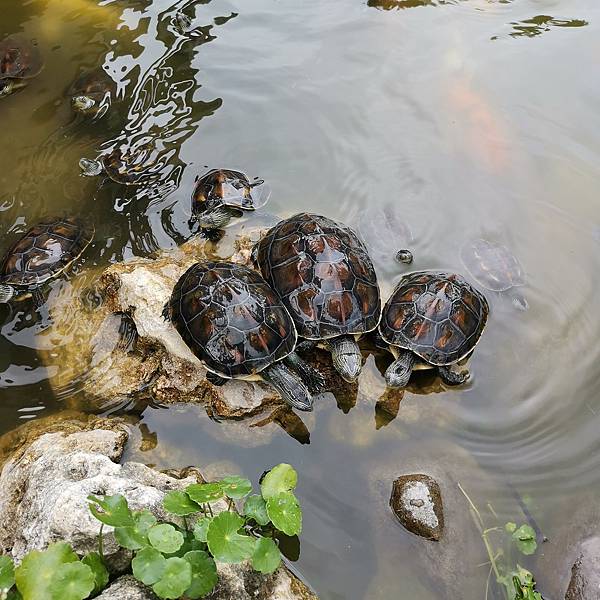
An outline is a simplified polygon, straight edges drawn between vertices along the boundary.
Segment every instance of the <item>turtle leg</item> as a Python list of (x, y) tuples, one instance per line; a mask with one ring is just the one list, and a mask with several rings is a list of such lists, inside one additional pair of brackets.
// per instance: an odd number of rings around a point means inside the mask
[(251, 261), (254, 267), (258, 269), (258, 243), (255, 243), (253, 247), (251, 253)]
[(344, 380), (351, 383), (357, 380), (362, 368), (362, 355), (354, 337), (348, 335), (344, 335), (327, 340), (327, 345), (331, 353), (334, 367), (340, 374)]
[(171, 321), (169, 302), (168, 302), (164, 304), (163, 309), (161, 313), (162, 316), (164, 321)]
[(0, 284), (0, 303), (8, 303), (15, 294), (15, 290), (11, 285)]
[(117, 344), (117, 348), (123, 351), (128, 351), (133, 348), (138, 338), (137, 328), (135, 322), (131, 316), (127, 313), (121, 312), (121, 322), (119, 326), (119, 340)]
[(325, 389), (325, 380), (323, 376), (320, 372), (294, 352), (291, 352), (284, 360), (287, 365), (300, 375), (301, 379), (308, 387), (312, 393), (319, 393)]
[(219, 387), (224, 385), (228, 380), (228, 379), (220, 376), (210, 371), (207, 371), (206, 378), (212, 385), (219, 386)]
[(39, 288), (36, 288), (31, 291), (32, 301), (33, 299), (33, 305), (36, 310), (40, 308), (45, 304), (46, 300), (43, 294)]
[(313, 399), (309, 390), (302, 380), (301, 377), (281, 361), (279, 361), (269, 366), (261, 372), (263, 379), (272, 385), (279, 393), (284, 401), (293, 408), (304, 411), (311, 411), (313, 408)]
[(469, 377), (468, 371), (460, 373), (452, 370), (450, 366), (442, 366), (438, 368), (439, 376), (446, 385), (453, 386), (460, 385), (465, 383)]
[(404, 350), (399, 353), (398, 357), (387, 369), (385, 373), (385, 380), (389, 388), (404, 388), (408, 383), (412, 372), (416, 356), (410, 351)]
[(316, 348), (318, 344), (319, 343), (315, 340), (303, 340), (299, 342), (298, 342), (296, 346), (296, 352), (300, 351), (301, 352), (308, 352)]

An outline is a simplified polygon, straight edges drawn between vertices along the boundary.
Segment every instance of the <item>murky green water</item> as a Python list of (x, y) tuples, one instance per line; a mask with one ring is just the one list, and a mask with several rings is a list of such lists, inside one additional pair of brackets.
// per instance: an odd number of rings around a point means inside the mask
[[(458, 453), (462, 483), (481, 505), (491, 501), (502, 519), (522, 520), (512, 491), (516, 489), (551, 540), (562, 506), (571, 497), (597, 488), (600, 481), (600, 411), (599, 382), (600, 206), (597, 195), (600, 172), (600, 88), (598, 84), (600, 8), (594, 0), (437, 1), (427, 0), (286, 1), (267, 0), (180, 2), (169, 1), (1, 0), (0, 37), (20, 31), (37, 40), (47, 62), (42, 74), (16, 95), (1, 100), (0, 228), (4, 247), (40, 217), (59, 213), (83, 214), (96, 224), (96, 241), (77, 271), (84, 277), (109, 263), (176, 245), (188, 237), (189, 196), (196, 174), (208, 166), (233, 166), (267, 179), (274, 191), (268, 211), (286, 216), (302, 209), (321, 212), (365, 230), (374, 245), (382, 286), (387, 292), (406, 268), (393, 262), (393, 250), (408, 241), (416, 256), (413, 268), (446, 268), (464, 272), (459, 250), (465, 241), (482, 237), (509, 247), (525, 268), (527, 285), (517, 289), (530, 308), (518, 311), (510, 293), (488, 293), (493, 315), (472, 361), (473, 383), (452, 391), (427, 378), (404, 395), (396, 418), (376, 419), (375, 402), (384, 389), (371, 357), (355, 398), (326, 396), (307, 421), (311, 443), (302, 445), (274, 426), (267, 434), (210, 421), (199, 407), (145, 410), (140, 428), (147, 440), (128, 456), (161, 466), (220, 463), (256, 479), (264, 467), (286, 460), (299, 468), (305, 525), (299, 549), (292, 540), (286, 552), (324, 600), (444, 598), (441, 583), (418, 567), (418, 547), (424, 543), (409, 536), (384, 512), (389, 486), (381, 483), (423, 456), (443, 461)], [(0, 348), (0, 399), (3, 431), (62, 407), (73, 390), (53, 396), (46, 380), (61, 364), (43, 366), (35, 355), (48, 320), (44, 308), (36, 322), (2, 308)], [(78, 159), (117, 145), (136, 147), (151, 140), (162, 168), (158, 186), (126, 188), (79, 177)], [(101, 65), (118, 84), (119, 97), (108, 116), (96, 122), (75, 122), (64, 92), (82, 69)], [(464, 598), (483, 598), (487, 569), (475, 566), (486, 559), (478, 536), (464, 531), (464, 549), (454, 560), (472, 574), (464, 580)], [(182, 37), (173, 30), (172, 17), (183, 8), (199, 29), (194, 37)], [(372, 227), (392, 214), (394, 227)]]

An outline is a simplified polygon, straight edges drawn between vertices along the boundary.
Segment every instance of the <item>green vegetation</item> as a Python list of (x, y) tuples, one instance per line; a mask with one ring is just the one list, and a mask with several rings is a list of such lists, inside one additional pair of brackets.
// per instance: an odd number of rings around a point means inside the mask
[[(9, 556), (0, 556), (0, 600), (83, 600), (97, 595), (108, 585), (109, 575), (103, 555), (103, 526), (113, 526), (116, 541), (120, 546), (133, 552), (131, 571), (136, 579), (151, 587), (159, 598), (192, 600), (202, 598), (212, 591), (218, 580), (216, 561), (235, 564), (249, 559), (256, 572), (273, 573), (281, 563), (281, 554), (274, 537), (278, 530), (292, 537), (301, 533), (302, 519), (300, 507), (293, 491), (297, 483), (297, 474), (289, 464), (279, 464), (262, 478), (260, 495), (251, 495), (252, 486), (249, 480), (238, 477), (227, 477), (215, 483), (189, 485), (184, 491), (170, 491), (162, 501), (166, 512), (177, 518), (160, 523), (148, 510), (132, 511), (123, 495), (88, 497), (90, 511), (101, 523), (97, 552), (90, 553), (80, 560), (68, 543), (60, 542), (50, 545), (46, 550), (29, 552), (17, 568)], [(246, 498), (240, 514), (233, 511), (234, 501)], [(226, 508), (220, 512), (214, 510), (210, 503), (223, 502)]]
[[(486, 587), (485, 599), (488, 599), (490, 580), (493, 574), (497, 583), (504, 589), (506, 600), (543, 600), (542, 596), (535, 588), (535, 580), (532, 574), (517, 563), (514, 557), (515, 550), (519, 553), (526, 556), (534, 554), (537, 548), (536, 533), (530, 525), (524, 524), (518, 527), (515, 523), (509, 522), (503, 526), (486, 527), (479, 510), (459, 483), (458, 486), (469, 503), (474, 521), (481, 534), (489, 559), (490, 570)], [(491, 514), (497, 519), (497, 516), (492, 507), (488, 505)], [(496, 540), (498, 546), (493, 546), (492, 537)]]

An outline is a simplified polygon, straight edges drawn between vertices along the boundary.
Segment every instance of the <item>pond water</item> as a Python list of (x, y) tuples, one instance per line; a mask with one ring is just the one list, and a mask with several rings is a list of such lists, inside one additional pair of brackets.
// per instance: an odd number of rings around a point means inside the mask
[[(302, 445), (278, 428), (266, 437), (209, 420), (200, 407), (147, 408), (140, 417), (140, 445), (132, 444), (127, 456), (163, 467), (216, 463), (257, 480), (264, 468), (285, 460), (298, 468), (305, 521), (300, 543), (288, 540), (287, 555), (324, 600), (445, 598), (433, 564), (421, 569), (417, 540), (398, 527), (385, 510), (390, 480), (422, 456), (443, 462), (457, 455), (462, 485), (481, 507), (491, 502), (501, 521), (523, 521), (517, 497), (546, 533), (553, 530), (566, 503), (600, 485), (600, 345), (600, 204), (597, 194), (600, 175), (600, 85), (600, 7), (595, 0), (337, 0), (243, 0), (183, 1), (3, 0), (0, 36), (21, 32), (38, 42), (46, 67), (24, 90), (0, 100), (2, 167), (0, 174), (0, 227), (3, 249), (41, 217), (58, 214), (84, 215), (96, 224), (96, 240), (71, 277), (88, 277), (110, 263), (177, 245), (189, 237), (189, 195), (196, 175), (209, 166), (232, 166), (268, 180), (273, 192), (267, 211), (284, 216), (308, 209), (357, 227), (371, 244), (385, 294), (408, 268), (393, 261), (394, 252), (408, 243), (416, 258), (410, 269), (444, 268), (468, 275), (460, 251), (480, 238), (507, 248), (521, 264), (526, 285), (504, 292), (488, 292), (492, 317), (471, 362), (473, 381), (450, 390), (431, 377), (418, 380), (386, 418), (375, 404), (384, 387), (372, 357), (368, 359), (357, 394), (324, 395), (314, 413), (305, 419), (311, 443)], [(77, 386), (53, 394), (47, 378), (62, 365), (42, 365), (36, 351), (49, 324), (43, 306), (38, 319), (0, 306), (0, 410), (2, 431), (62, 408)], [(135, 149), (149, 142), (162, 176), (153, 186), (127, 187), (80, 177), (78, 159), (119, 145)], [(118, 96), (108, 115), (94, 122), (74, 119), (65, 91), (82, 70), (100, 66), (117, 82)], [(484, 598), (487, 570), (482, 542), (471, 530), (463, 532), (465, 552), (454, 559), (468, 562), (474, 576), (464, 579), (463, 598)], [(179, 36), (173, 24), (178, 9), (192, 17), (194, 33)]]

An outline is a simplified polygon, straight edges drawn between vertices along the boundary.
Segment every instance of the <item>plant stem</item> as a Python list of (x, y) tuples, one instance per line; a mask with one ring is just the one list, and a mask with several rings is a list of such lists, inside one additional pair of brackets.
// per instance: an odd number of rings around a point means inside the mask
[(103, 549), (103, 529), (104, 525), (105, 524), (101, 523), (98, 538), (98, 546), (99, 554), (103, 562), (104, 563), (105, 563), (105, 559)]

